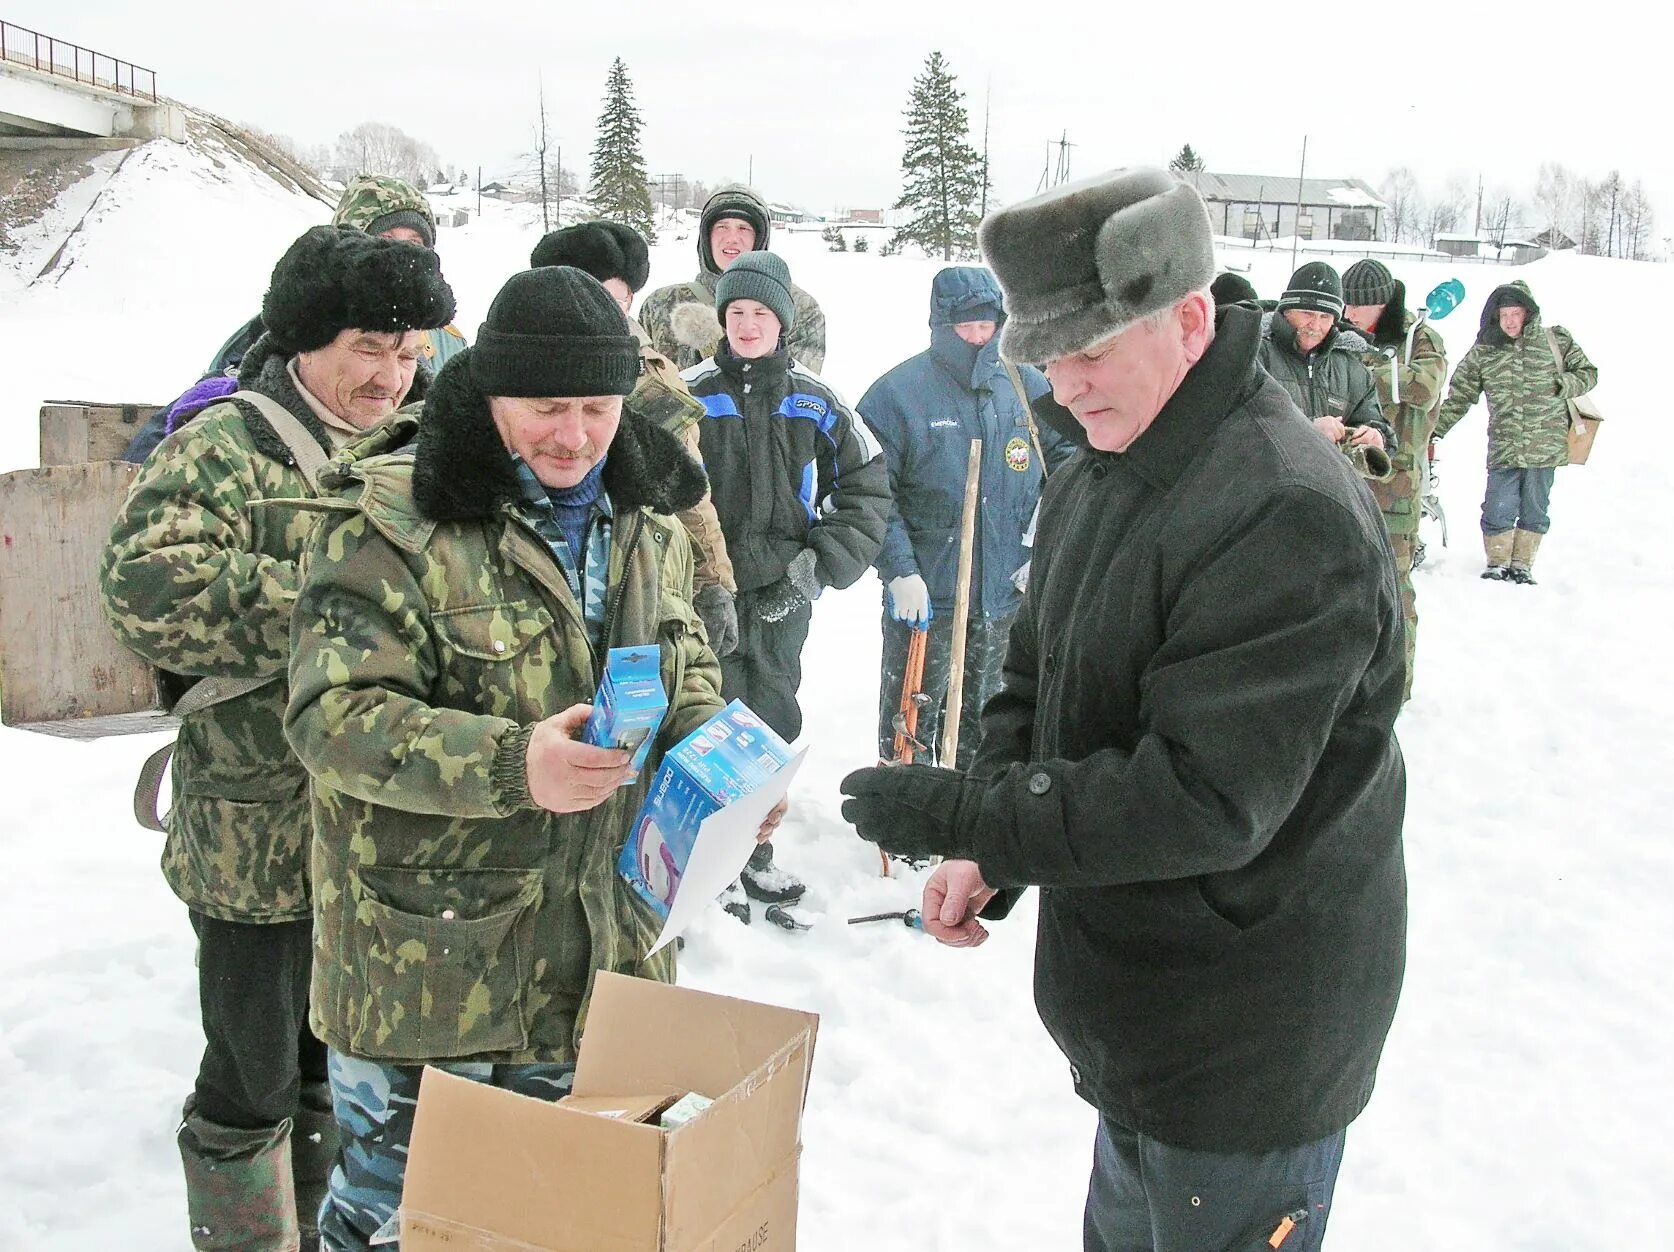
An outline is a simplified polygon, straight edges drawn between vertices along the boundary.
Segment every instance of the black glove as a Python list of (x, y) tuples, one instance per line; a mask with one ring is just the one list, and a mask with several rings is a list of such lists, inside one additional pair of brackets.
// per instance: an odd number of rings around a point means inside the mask
[(839, 786), (844, 795), (853, 797), (842, 802), (842, 816), (854, 826), (859, 834), (887, 851), (904, 856), (970, 858), (983, 797), (990, 783), (949, 769), (915, 764), (863, 768), (848, 775)]
[(693, 604), (706, 629), (712, 651), (719, 657), (728, 655), (736, 650), (739, 640), (739, 629), (734, 595), (723, 586), (715, 584), (700, 588), (695, 594)]
[(756, 606), (758, 615), (766, 622), (777, 623), (817, 597), (820, 591), (820, 585), (815, 572), (816, 555), (812, 549), (804, 548), (792, 559), (783, 577), (757, 594)]

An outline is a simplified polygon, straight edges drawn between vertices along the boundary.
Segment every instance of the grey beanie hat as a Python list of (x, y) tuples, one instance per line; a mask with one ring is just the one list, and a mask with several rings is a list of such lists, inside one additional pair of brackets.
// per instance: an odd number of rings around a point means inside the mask
[(778, 254), (757, 251), (743, 254), (721, 275), (716, 290), (716, 315), (724, 322), (727, 303), (741, 298), (755, 300), (768, 307), (779, 319), (783, 333), (788, 335), (795, 325), (795, 309), (788, 266)]
[(1342, 275), (1342, 293), (1345, 306), (1386, 306), (1395, 294), (1395, 280), (1387, 267), (1375, 258), (1366, 258), (1353, 263)]
[(1197, 191), (1160, 169), (1142, 167), (1112, 171), (1064, 186), (990, 214), (980, 226), (981, 250), (1003, 288), (1009, 317), (1002, 333), (1002, 351), (1014, 360), (1038, 364), (1078, 351), (1208, 286), (1215, 274), (1212, 232), (1207, 210)]

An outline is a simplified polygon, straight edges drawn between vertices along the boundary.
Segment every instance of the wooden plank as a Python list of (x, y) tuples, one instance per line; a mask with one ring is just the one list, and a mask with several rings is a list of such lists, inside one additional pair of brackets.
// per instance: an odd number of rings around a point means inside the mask
[(98, 567), (113, 523), (138, 467), (109, 461), (14, 471), (0, 476), (0, 723), (77, 739), (166, 729), (172, 725), (161, 674), (118, 642), (103, 618), (98, 591)]
[(50, 401), (42, 404), (39, 415), (40, 463), (44, 466), (71, 465), (91, 461), (116, 461), (146, 421), (163, 406), (153, 404), (70, 401)]

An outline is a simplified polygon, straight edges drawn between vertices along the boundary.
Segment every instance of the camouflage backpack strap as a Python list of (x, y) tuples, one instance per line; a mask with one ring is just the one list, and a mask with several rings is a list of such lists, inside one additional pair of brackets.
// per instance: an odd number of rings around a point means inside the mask
[[(318, 478), (328, 459), (324, 449), (289, 411), (267, 396), (241, 389), (227, 398), (246, 401), (258, 410), (291, 452), (300, 471), (313, 490), (318, 490)], [(136, 782), (133, 800), (134, 814), (141, 827), (158, 832), (166, 832), (166, 816), (158, 812), (161, 784), (168, 771), (176, 744), (172, 741), (146, 758)], [(248, 693), (277, 680), (277, 676), (262, 679), (209, 677), (197, 681), (173, 707), (171, 713), (177, 720)]]
[(1025, 421), (1036, 456), (1040, 465), (1043, 478), (1049, 474), (1050, 469), (1039, 439), (1037, 426), (1033, 416), (1031, 404), (1019, 372), (1014, 363), (1002, 355), (1000, 360), (1021, 403)]

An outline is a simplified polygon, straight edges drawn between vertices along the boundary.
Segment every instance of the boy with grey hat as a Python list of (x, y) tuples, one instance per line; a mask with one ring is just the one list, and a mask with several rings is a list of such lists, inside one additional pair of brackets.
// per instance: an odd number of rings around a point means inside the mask
[(1087, 1251), (1320, 1246), (1347, 1125), (1367, 1102), (1401, 982), (1404, 949), (1403, 768), (1392, 730), (1404, 678), (1399, 603), (1384, 526), (1368, 493), (1259, 364), (1260, 313), (1244, 304), (1213, 309), (1214, 260), (1208, 215), (1195, 190), (1160, 170), (1128, 169), (1069, 185), (990, 215), (980, 235), (1011, 312), (1002, 344), (1009, 356), (1044, 365), (1060, 417), (1084, 449), (1058, 472), (1043, 504), (1029, 589), (1012, 631), (1003, 688), (984, 708), (982, 746), (970, 773), (921, 765), (863, 769), (844, 779), (844, 816), (890, 852), (947, 857), (927, 882), (922, 909), (926, 931), (951, 946), (975, 946), (1027, 885), (1041, 886), (1034, 995), (1045, 1024), (1068, 1058), (1074, 1087), (1101, 1112), (1084, 1222)]
[[(738, 586), (738, 649), (721, 659), (724, 697), (742, 699), (787, 741), (800, 735), (803, 719), (797, 699), (802, 653), (811, 621), (812, 603), (826, 586), (847, 587), (864, 574), (879, 551), (890, 509), (887, 475), (879, 450), (863, 425), (829, 386), (794, 359), (787, 342), (799, 314), (787, 265), (773, 252), (742, 254), (720, 278), (715, 297), (727, 334), (713, 355), (682, 375), (707, 412), (699, 433), (702, 456)], [(803, 882), (772, 864), (771, 845), (760, 848), (742, 877), (743, 892), (764, 903), (785, 904), (801, 897)], [(732, 898), (723, 903), (742, 920), (750, 920), (749, 901)]]

